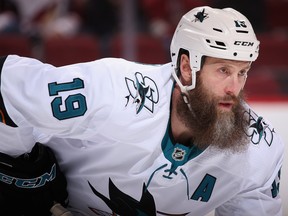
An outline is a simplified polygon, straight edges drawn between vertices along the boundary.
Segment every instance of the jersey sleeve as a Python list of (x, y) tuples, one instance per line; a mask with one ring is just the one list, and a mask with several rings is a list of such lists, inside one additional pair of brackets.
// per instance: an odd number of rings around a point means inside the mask
[(278, 182), (278, 176), (273, 182), (273, 184), (265, 187), (256, 189), (251, 191), (248, 191), (236, 197), (222, 205), (215, 210), (215, 216), (229, 216), (233, 215), (242, 216), (256, 216), (260, 215), (267, 216), (273, 215), (274, 216), (282, 216), (282, 203), (279, 195), (274, 196), (276, 197), (271, 196), (271, 192), (276, 194), (275, 190), (279, 187)]
[(264, 145), (267, 151), (262, 151), (260, 150), (264, 148), (257, 146), (255, 147), (256, 151), (261, 151), (257, 154), (252, 154), (253, 159), (254, 169), (250, 165), (251, 172), (247, 172), (250, 176), (244, 185), (239, 185), (240, 189), (242, 186), (241, 192), (231, 199), (215, 209), (215, 216), (228, 216), (232, 215), (243, 216), (249, 215), (250, 216), (256, 216), (260, 215), (267, 216), (273, 215), (274, 216), (282, 216), (282, 201), (279, 192), (281, 187), (280, 183), (281, 177), (281, 169), (283, 164), (284, 150), (284, 144), (281, 138), (275, 132), (274, 134), (273, 141), (269, 147), (265, 141), (258, 145)]
[[(101, 125), (101, 119), (108, 115), (110, 109), (113, 104), (109, 102), (113, 100), (113, 91), (109, 77), (110, 75), (105, 63), (100, 60), (96, 61), (65, 66), (57, 68), (51, 65), (43, 63), (35, 59), (21, 57), (13, 55), (7, 57), (3, 65), (1, 73), (1, 93), (7, 111), (9, 116), (18, 127), (30, 127), (40, 131), (48, 136), (53, 135), (64, 138), (68, 137), (72, 138), (87, 139), (91, 136), (93, 130), (94, 134)], [(111, 98), (99, 97), (105, 93), (109, 94)], [(102, 89), (105, 84), (105, 90)]]

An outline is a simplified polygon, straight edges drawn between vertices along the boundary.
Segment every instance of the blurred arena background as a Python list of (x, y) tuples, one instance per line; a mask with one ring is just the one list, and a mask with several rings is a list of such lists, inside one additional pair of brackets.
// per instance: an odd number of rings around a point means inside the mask
[[(260, 54), (258, 60), (253, 64), (249, 74), (246, 89), (248, 101), (261, 113), (268, 118), (281, 134), (287, 146), (288, 143), (287, 127), (288, 117), (288, 0), (205, 0), (81, 0), (0, 0), (0, 55), (14, 54), (36, 58), (44, 62), (58, 66), (92, 60), (104, 57), (122, 57), (129, 60), (152, 64), (166, 63), (170, 61), (169, 48), (173, 32), (182, 15), (194, 7), (206, 5), (219, 8), (232, 7), (243, 13), (251, 22), (260, 41)], [(284, 216), (288, 216), (288, 206), (284, 204), (288, 202), (288, 150), (286, 150), (280, 190), (284, 205)]]

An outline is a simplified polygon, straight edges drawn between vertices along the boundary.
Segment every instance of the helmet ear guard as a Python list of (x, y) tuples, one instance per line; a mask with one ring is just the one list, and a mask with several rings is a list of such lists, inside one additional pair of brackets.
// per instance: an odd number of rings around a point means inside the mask
[[(183, 94), (195, 88), (196, 84), (196, 73), (201, 69), (202, 57), (206, 56), (225, 59), (251, 62), (256, 60), (258, 56), (259, 44), (249, 20), (239, 12), (231, 8), (219, 9), (215, 9), (206, 6), (202, 7), (198, 7), (191, 10), (182, 17), (177, 27), (173, 36), (170, 48), (173, 69), (172, 74), (175, 80), (180, 87)], [(192, 71), (192, 76), (191, 85), (187, 86), (182, 84), (177, 75), (178, 59), (181, 54), (180, 49), (182, 49), (189, 51), (190, 66)]]
[[(188, 50), (181, 48), (178, 50), (176, 62), (178, 62), (174, 65), (176, 66), (172, 65), (174, 68), (172, 75), (179, 86), (181, 90), (181, 92), (185, 94), (189, 91), (194, 89), (196, 86), (196, 72), (198, 72), (201, 68), (201, 61), (202, 55), (200, 58), (199, 54), (195, 53), (192, 49), (190, 52)], [(190, 63), (192, 80), (191, 81), (191, 85), (183, 85), (180, 80), (179, 77), (180, 63), (180, 59), (182, 54), (185, 54), (185, 52), (189, 55), (189, 59)], [(182, 49), (182, 53), (181, 51)]]

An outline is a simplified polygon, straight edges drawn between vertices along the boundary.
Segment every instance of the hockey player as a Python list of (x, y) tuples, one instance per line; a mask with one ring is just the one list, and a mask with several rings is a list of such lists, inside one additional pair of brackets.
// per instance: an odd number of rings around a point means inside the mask
[[(61, 170), (66, 174), (69, 197), (68, 209), (75, 215), (120, 215), (124, 216), (149, 215), (185, 215), (202, 216), (215, 209), (215, 215), (228, 216), (234, 215), (243, 216), (282, 216), (281, 200), (279, 194), (280, 169), (282, 165), (284, 146), (276, 130), (264, 117), (258, 115), (245, 101), (243, 90), (251, 64), (257, 59), (259, 45), (250, 22), (240, 13), (232, 9), (215, 9), (208, 7), (198, 7), (185, 14), (179, 22), (171, 42), (171, 54), (172, 62), (162, 65), (147, 65), (114, 58), (107, 58), (85, 63), (57, 67), (29, 58), (11, 55), (1, 59), (1, 74), (2, 122), (7, 124), (0, 124), (0, 152), (14, 157), (30, 152), (36, 141), (53, 149)], [(1, 169), (1, 182), (14, 185), (19, 179)], [(4, 181), (8, 178), (14, 179), (9, 182)]]

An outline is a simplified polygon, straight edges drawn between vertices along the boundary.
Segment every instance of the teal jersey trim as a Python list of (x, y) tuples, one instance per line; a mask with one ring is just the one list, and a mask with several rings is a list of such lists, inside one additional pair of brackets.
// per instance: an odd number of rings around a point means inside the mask
[(178, 171), (183, 175), (186, 181), (186, 193), (188, 200), (190, 196), (189, 185), (189, 183), (188, 178), (184, 170), (181, 168), (177, 171), (177, 168), (183, 165), (192, 159), (196, 157), (202, 153), (204, 151), (191, 144), (191, 146), (186, 146), (182, 144), (178, 143), (174, 143), (172, 135), (170, 132), (171, 125), (169, 120), (165, 135), (164, 136), (162, 140), (161, 145), (164, 157), (171, 163), (170, 168), (168, 162), (158, 167), (150, 176), (146, 185), (146, 189), (148, 189), (153, 178), (156, 173), (163, 169), (164, 173), (161, 177), (168, 179), (172, 179), (176, 176), (178, 175)]
[(201, 154), (204, 151), (197, 147), (192, 144), (190, 145), (192, 146), (186, 146), (182, 144), (173, 142), (172, 134), (170, 132), (171, 125), (169, 120), (166, 132), (161, 144), (162, 150), (165, 157), (165, 158), (171, 162), (171, 172), (175, 171), (178, 167), (184, 165), (185, 163)]

